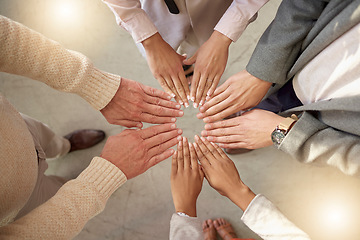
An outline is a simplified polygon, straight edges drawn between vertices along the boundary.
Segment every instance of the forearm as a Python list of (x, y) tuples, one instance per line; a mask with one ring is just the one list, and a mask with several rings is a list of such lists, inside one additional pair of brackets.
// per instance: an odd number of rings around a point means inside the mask
[(315, 22), (321, 14), (326, 5), (326, 1), (316, 0), (284, 0), (281, 4), (274, 20), (265, 31), (258, 43), (246, 68), (249, 73), (261, 79), (269, 82), (282, 84), (286, 82), (288, 72), (296, 60), (301, 50), (302, 43)]
[(139, 0), (103, 0), (113, 12), (115, 15), (117, 23), (127, 31), (130, 33), (136, 43), (139, 43), (150, 37), (156, 33), (157, 29), (143, 9), (141, 9), (141, 4)]
[(68, 182), (62, 187), (58, 191), (55, 196), (25, 216), (10, 224), (0, 228), (0, 238), (13, 239), (70, 239), (76, 236), (82, 229), (86, 222), (103, 210), (108, 199), (114, 191), (126, 182), (126, 177), (117, 167), (104, 159), (100, 158), (94, 158), (88, 167), (75, 179)]
[(244, 31), (249, 23), (249, 22), (259, 10), (268, 0), (254, 0), (256, 1), (248, 0), (234, 0), (217, 24), (214, 29), (219, 32), (226, 36), (233, 41), (237, 41)]
[(285, 240), (289, 239), (300, 240), (310, 240), (309, 236), (296, 226), (290, 221), (265, 197), (261, 195), (257, 195), (252, 201), (245, 211), (241, 219), (250, 229), (260, 236), (263, 240)]
[[(292, 128), (279, 147), (279, 149), (291, 155), (295, 159), (301, 162), (307, 163), (316, 162), (322, 162), (333, 166), (339, 169), (346, 174), (352, 175), (359, 174), (360, 168), (360, 162), (359, 158), (360, 150), (360, 137), (354, 134), (354, 130), (350, 133), (346, 132), (330, 127), (316, 118), (308, 112), (304, 112), (300, 118)], [(351, 119), (358, 119), (359, 116), (347, 116)], [(343, 111), (337, 113), (335, 110), (334, 114), (341, 114), (345, 116)], [(355, 130), (356, 125), (352, 125)], [(345, 122), (346, 118), (342, 121)]]
[(0, 50), (1, 54), (0, 61), (0, 71), (25, 76), (42, 82), (58, 90), (77, 94), (90, 103), (95, 109), (100, 110), (108, 104), (115, 94), (120, 84), (121, 77), (98, 70), (92, 64), (84, 55), (76, 52), (67, 50), (59, 44), (32, 30), (3, 16), (0, 16), (0, 36), (7, 36), (0, 39)]

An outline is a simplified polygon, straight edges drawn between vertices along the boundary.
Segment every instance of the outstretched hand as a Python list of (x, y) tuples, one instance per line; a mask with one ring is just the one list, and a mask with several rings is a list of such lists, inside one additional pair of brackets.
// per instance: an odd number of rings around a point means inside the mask
[(239, 148), (256, 149), (272, 145), (271, 134), (274, 129), (282, 122), (284, 118), (272, 112), (258, 109), (255, 109), (244, 113), (240, 116), (226, 120), (219, 121), (214, 123), (209, 123), (205, 125), (205, 129), (201, 133), (202, 136), (207, 138), (208, 141), (218, 143), (221, 148)]
[(100, 112), (102, 113), (109, 123), (121, 125), (127, 127), (135, 127), (142, 128), (144, 122), (156, 124), (176, 122), (176, 117), (181, 117), (184, 113), (180, 110), (181, 106), (177, 103), (170, 100), (171, 96), (160, 90), (147, 86), (135, 81), (124, 78), (122, 78), (120, 85), (114, 97)]
[(162, 124), (139, 130), (140, 129), (128, 129), (115, 136), (110, 136), (107, 141), (100, 156), (109, 161), (119, 168), (126, 176), (128, 180), (144, 172), (151, 167), (171, 156), (174, 152), (174, 150), (169, 148), (174, 147), (181, 138), (182, 129), (177, 129), (175, 124)]
[(176, 101), (183, 105), (187, 107), (189, 105), (188, 96), (190, 99), (190, 93), (189, 88), (182, 65), (182, 62), (186, 57), (179, 54), (166, 42), (162, 38), (159, 33), (157, 33), (142, 42), (146, 52), (147, 60), (150, 70), (161, 86), (168, 94), (175, 98)]
[(186, 60), (184, 60), (184, 64), (191, 65), (195, 63), (194, 74), (192, 78), (192, 82), (190, 92), (190, 97), (193, 102), (195, 108), (199, 106), (204, 104), (207, 96), (211, 96), (215, 90), (225, 69), (228, 57), (228, 50), (230, 43), (231, 45), (232, 40), (227, 37), (219, 32), (218, 31), (214, 31), (210, 38), (206, 41), (192, 57)]
[(196, 217), (196, 201), (201, 191), (204, 175), (199, 166), (194, 148), (192, 144), (188, 142), (184, 136), (183, 140), (178, 142), (177, 151), (173, 155), (172, 161), (171, 180), (171, 189), (174, 203), (176, 211), (179, 212), (185, 213), (190, 216)]
[(245, 210), (255, 196), (255, 195), (242, 181), (234, 163), (223, 151), (220, 147), (213, 143), (211, 143), (204, 138), (200, 138), (197, 136), (195, 136), (196, 143), (194, 143), (195, 150), (201, 164), (201, 168), (205, 174), (205, 176), (210, 185), (222, 195), (226, 196), (231, 200), (243, 210)]
[(260, 102), (265, 95), (269, 89), (272, 83), (271, 82), (267, 82), (253, 76), (245, 70), (244, 70), (232, 76), (224, 83), (216, 89), (213, 95), (209, 101), (204, 104), (204, 106), (200, 107), (200, 113), (197, 114), (197, 117), (207, 123), (213, 122), (224, 119), (226, 117), (241, 110), (245, 110), (255, 106)]

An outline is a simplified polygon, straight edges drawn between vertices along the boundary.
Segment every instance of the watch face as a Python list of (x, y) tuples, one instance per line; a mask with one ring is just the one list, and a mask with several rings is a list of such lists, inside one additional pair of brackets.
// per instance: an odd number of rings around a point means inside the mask
[(273, 143), (277, 146), (279, 146), (285, 137), (285, 134), (280, 130), (276, 130), (274, 131), (273, 131), (271, 136)]

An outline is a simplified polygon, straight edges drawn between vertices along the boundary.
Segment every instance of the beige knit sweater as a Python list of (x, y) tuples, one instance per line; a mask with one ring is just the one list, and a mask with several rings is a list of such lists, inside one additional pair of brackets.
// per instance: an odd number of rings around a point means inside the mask
[[(126, 181), (126, 176), (113, 164), (99, 157), (95, 157), (87, 168), (75, 179), (68, 182), (48, 201), (17, 221), (13, 222), (14, 218), (30, 197), (36, 182), (38, 169), (37, 157), (32, 137), (20, 115), (0, 93), (0, 239), (70, 239), (78, 234), (88, 220), (103, 210), (108, 199), (112, 193)], [(43, 82), (52, 87), (59, 90), (78, 94), (96, 109), (100, 110), (112, 99), (120, 84), (121, 77), (97, 70), (86, 57), (76, 52), (66, 50), (57, 43), (5, 17), (0, 16), (0, 71), (25, 76)]]

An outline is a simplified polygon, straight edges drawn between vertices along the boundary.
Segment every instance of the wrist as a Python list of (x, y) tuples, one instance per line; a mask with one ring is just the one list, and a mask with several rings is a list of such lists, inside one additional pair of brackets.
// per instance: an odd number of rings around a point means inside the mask
[(217, 46), (224, 46), (228, 48), (232, 42), (232, 40), (225, 35), (220, 32), (219, 32), (215, 30), (214, 31), (212, 34), (210, 38), (215, 41), (218, 42), (219, 45)]
[(197, 216), (196, 211), (196, 200), (195, 202), (183, 203), (175, 204), (175, 209), (177, 213), (184, 213), (189, 216), (191, 217), (195, 217)]
[(256, 195), (252, 192), (250, 188), (243, 183), (241, 183), (238, 187), (234, 188), (235, 190), (231, 192), (232, 193), (228, 195), (228, 198), (236, 205), (244, 211), (246, 210), (246, 209), (254, 198), (255, 198)]
[(148, 38), (141, 42), (142, 44), (145, 49), (145, 50), (149, 50), (153, 48), (155, 46), (160, 42), (164, 41), (159, 33), (158, 32)]

